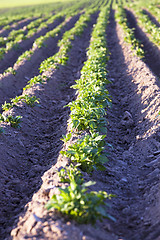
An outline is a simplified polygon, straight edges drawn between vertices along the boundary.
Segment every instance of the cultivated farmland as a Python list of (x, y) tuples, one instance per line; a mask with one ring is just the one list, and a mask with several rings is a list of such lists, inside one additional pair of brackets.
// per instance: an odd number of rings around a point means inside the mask
[(0, 239), (15, 240), (29, 239), (78, 240), (160, 240), (160, 99), (160, 4), (157, 0), (151, 1), (102, 0), (58, 1), (30, 1), (26, 4), (20, 4), (17, 0), (12, 7), (13, 2), (8, 1), (8, 5), (1, 5), (0, 28), (0, 185)]

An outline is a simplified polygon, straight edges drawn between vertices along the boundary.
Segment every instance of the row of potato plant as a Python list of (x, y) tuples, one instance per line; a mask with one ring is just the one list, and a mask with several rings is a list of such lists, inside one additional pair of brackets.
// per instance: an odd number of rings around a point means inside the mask
[[(59, 177), (61, 182), (69, 183), (67, 187), (59, 188), (60, 193), (53, 195), (46, 205), (47, 209), (54, 208), (80, 223), (90, 223), (95, 224), (97, 219), (101, 220), (105, 218), (116, 220), (106, 212), (107, 202), (106, 204), (106, 199), (110, 199), (114, 196), (112, 194), (108, 194), (104, 191), (91, 191), (87, 188), (97, 183), (90, 181), (85, 183), (81, 171), (84, 171), (90, 173), (95, 169), (101, 170), (105, 170), (104, 163), (108, 161), (105, 151), (106, 145), (111, 146), (103, 139), (107, 136), (102, 134), (102, 132), (106, 132), (106, 121), (105, 117), (106, 113), (106, 107), (111, 106), (111, 100), (108, 92), (105, 87), (108, 82), (106, 75), (107, 75), (106, 66), (108, 59), (108, 53), (105, 33), (109, 15), (109, 8), (105, 7), (100, 13), (98, 18), (97, 23), (94, 27), (91, 38), (89, 49), (87, 53), (88, 59), (84, 64), (81, 73), (81, 77), (72, 88), (77, 89), (77, 94), (78, 96), (76, 100), (68, 105), (71, 110), (69, 125), (71, 131), (62, 139), (65, 143), (69, 143), (67, 149), (68, 150), (61, 151), (61, 154), (69, 158), (70, 165), (63, 168), (59, 171)], [(73, 139), (74, 137), (74, 143), (71, 143)]]
[[(27, 50), (19, 56), (13, 67), (10, 67), (4, 71), (3, 75), (7, 75), (5, 74), (8, 73), (8, 72), (14, 75), (16, 75), (17, 68), (17, 64), (18, 64), (24, 60), (28, 60), (29, 61), (36, 51), (37, 47), (39, 48), (46, 47), (48, 46), (44, 43), (50, 38), (55, 38), (62, 30), (65, 26), (68, 20), (67, 16), (64, 21), (57, 26), (57, 27), (52, 30), (47, 32), (44, 36), (39, 36), (41, 37), (36, 38), (33, 44), (31, 49), (29, 50)], [(60, 19), (60, 17), (63, 17), (58, 14)], [(16, 66), (16, 71), (15, 69)]]
[[(35, 40), (31, 49), (29, 50), (27, 50), (23, 53), (19, 57), (15, 64), (16, 65), (20, 62), (24, 60), (30, 60), (31, 57), (34, 53), (36, 49), (36, 47), (41, 48), (42, 46), (46, 46), (47, 48), (47, 45), (45, 45), (45, 41), (51, 37), (54, 38), (65, 26), (68, 20), (67, 19), (76, 15), (80, 13), (81, 12), (86, 11), (82, 7), (83, 3), (82, 5), (83, 2), (79, 2), (81, 3), (77, 3), (70, 7), (62, 11), (48, 19), (46, 23), (45, 21), (45, 24), (50, 24), (54, 22), (56, 18), (61, 18), (65, 17), (65, 20), (58, 26), (54, 29), (50, 31), (49, 31), (43, 36), (41, 36), (36, 39)], [(5, 70), (4, 75), (9, 72), (10, 73), (14, 75), (16, 75), (16, 70), (14, 69), (14, 65), (13, 67), (9, 67), (9, 68)], [(93, 2), (90, 7), (91, 8), (98, 8), (98, 7), (100, 4), (100, 2)], [(80, 11), (81, 8), (83, 9)], [(3, 55), (3, 50), (2, 53)]]
[(8, 26), (7, 30), (8, 29), (12, 26), (9, 25), (14, 24), (14, 25), (18, 24), (19, 21), (25, 19), (26, 17), (27, 16), (17, 15), (19, 16), (14, 15), (16, 16), (2, 16), (0, 19), (0, 26), (4, 26), (5, 29), (5, 26)]
[(127, 43), (131, 44), (131, 49), (135, 51), (135, 52), (138, 57), (143, 58), (144, 56), (144, 51), (142, 47), (143, 47), (142, 43), (137, 39), (136, 38), (134, 32), (135, 29), (134, 28), (130, 28), (127, 19), (125, 11), (125, 9), (120, 5), (118, 6), (117, 4), (116, 12), (115, 16), (117, 21), (121, 26), (123, 30), (125, 33), (124, 39)]
[[(71, 30), (65, 32), (65, 33), (62, 38), (62, 42), (67, 50), (64, 54), (63, 50), (63, 55), (59, 54), (59, 58), (58, 62), (59, 64), (64, 64), (64, 62), (62, 63), (61, 58), (69, 59), (68, 58), (68, 52), (69, 50), (72, 46), (71, 41), (75, 38), (73, 37), (78, 36), (82, 34), (87, 25), (87, 23), (90, 19), (91, 14), (92, 14), (97, 10), (95, 9), (91, 10), (89, 10), (82, 14), (79, 19)], [(16, 106), (19, 101), (25, 102), (26, 103), (31, 106), (35, 106), (33, 105), (39, 102), (39, 100), (34, 96), (29, 96), (25, 94), (25, 90), (30, 88), (34, 86), (34, 85), (38, 83), (41, 84), (45, 83), (48, 78), (45, 74), (41, 75), (36, 76), (29, 80), (27, 85), (23, 88), (23, 94), (19, 96), (14, 97), (16, 98), (11, 99), (11, 103), (9, 103), (5, 102), (2, 106), (3, 112), (7, 111)], [(0, 122), (10, 122), (11, 126), (13, 127), (17, 127), (21, 126), (19, 124), (21, 121), (22, 116), (18, 116), (14, 117), (10, 115), (7, 115), (2, 113), (0, 116)], [(53, 64), (52, 64), (45, 70), (49, 70), (51, 67), (54, 68)], [(61, 47), (59, 51), (62, 54), (61, 49), (63, 49), (63, 45), (61, 45)], [(63, 40), (64, 38), (65, 40), (64, 42)], [(54, 65), (57, 66), (57, 65), (58, 64)], [(13, 123), (15, 122), (16, 124)]]
[(147, 8), (151, 14), (155, 17), (158, 22), (160, 22), (160, 9), (154, 5), (150, 4), (152, 5), (147, 6)]
[[(20, 43), (24, 40), (28, 39), (32, 36), (31, 35), (37, 34), (36, 33), (44, 28), (49, 27), (47, 26), (52, 23), (50, 23), (47, 25), (43, 25), (43, 23), (40, 24), (42, 25), (38, 27), (40, 28), (35, 27), (31, 29), (28, 33), (27, 35), (25, 29), (14, 30), (11, 32), (10, 33), (7, 39), (8, 40), (4, 40), (4, 38), (0, 38), (1, 45), (2, 44), (6, 44), (6, 46), (0, 48), (0, 59), (2, 59), (6, 53), (12, 49), (16, 49), (18, 48)], [(51, 18), (53, 23), (56, 19), (61, 18), (61, 16), (60, 14), (56, 14), (53, 18), (53, 15)]]
[(42, 18), (39, 18), (30, 22), (29, 24), (17, 30), (13, 29), (12, 32), (11, 30), (7, 37), (0, 37), (0, 47), (5, 46), (8, 42), (13, 41), (16, 39), (17, 39), (21, 40), (26, 39), (25, 36), (27, 33), (27, 31), (29, 31), (35, 28), (35, 30), (38, 28), (41, 23), (42, 22), (46, 20), (46, 18), (44, 17), (40, 17)]
[(56, 19), (65, 17), (64, 21), (57, 26), (57, 27), (52, 30), (47, 32), (44, 36), (39, 36), (41, 37), (36, 38), (30, 50), (27, 50), (19, 56), (13, 67), (10, 67), (4, 71), (3, 75), (4, 75), (9, 72), (10, 73), (14, 75), (16, 75), (16, 71), (14, 68), (18, 64), (22, 61), (25, 60), (30, 60), (30, 59), (35, 52), (37, 48), (47, 47), (48, 46), (44, 43), (50, 38), (55, 38), (65, 27), (69, 19), (74, 16), (81, 13), (80, 12), (78, 9), (79, 8), (75, 6), (70, 8), (69, 8), (66, 10), (61, 12), (56, 15), (51, 17), (52, 18), (47, 21), (48, 23), (52, 22), (49, 20), (53, 20), (52, 21)]
[(148, 37), (151, 42), (156, 46), (159, 47), (160, 45), (160, 28), (153, 23), (149, 17), (145, 12), (143, 9), (139, 9), (139, 7), (135, 5), (131, 5), (131, 7), (134, 11), (136, 18), (137, 16), (137, 21), (140, 27), (142, 27), (143, 31), (148, 34)]

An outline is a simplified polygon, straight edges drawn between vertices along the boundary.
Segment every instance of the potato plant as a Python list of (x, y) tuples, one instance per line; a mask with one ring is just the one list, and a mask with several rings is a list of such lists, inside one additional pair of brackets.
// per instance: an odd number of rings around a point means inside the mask
[(125, 33), (125, 35), (124, 40), (132, 46), (131, 49), (135, 51), (136, 55), (141, 58), (145, 57), (144, 56), (144, 51), (142, 47), (143, 47), (141, 43), (138, 39), (135, 38), (134, 29), (130, 28), (127, 20), (125, 10), (122, 6), (118, 6), (117, 8), (116, 15), (115, 14), (116, 19), (123, 29)]
[[(69, 182), (69, 186), (65, 188), (59, 188), (60, 193), (59, 195), (55, 194), (51, 198), (46, 205), (46, 207), (48, 210), (52, 208), (56, 209), (62, 213), (75, 220), (79, 223), (90, 223), (95, 224), (97, 220), (97, 219), (102, 220), (103, 218), (107, 218), (111, 219), (114, 221), (116, 220), (106, 212), (106, 207), (110, 206), (105, 202), (106, 199), (110, 199), (114, 196), (110, 194), (108, 194), (104, 191), (98, 191), (100, 192), (93, 191), (89, 191), (89, 187), (95, 184), (95, 182), (90, 181), (85, 183), (79, 172), (77, 173), (78, 169), (77, 171), (76, 167), (73, 167), (66, 171), (69, 171), (67, 182)], [(64, 178), (62, 178), (63, 183), (64, 182)]]
[[(90, 173), (95, 169), (101, 170), (105, 170), (104, 164), (109, 160), (104, 152), (106, 144), (104, 140), (105, 136), (98, 133), (105, 129), (106, 131), (106, 120), (104, 116), (106, 115), (106, 107), (109, 107), (111, 102), (108, 91), (104, 88), (108, 81), (106, 77), (107, 72), (106, 72), (105, 68), (108, 58), (108, 52), (106, 46), (106, 42), (105, 29), (107, 24), (109, 13), (109, 8), (104, 8), (100, 13), (97, 22), (93, 30), (89, 49), (87, 53), (88, 58), (82, 70), (81, 79), (76, 81), (77, 84), (73, 86), (77, 89), (78, 99), (69, 104), (71, 111), (71, 129), (80, 135), (74, 142), (75, 143), (69, 145), (67, 150), (61, 151), (61, 154), (68, 157), (73, 165), (64, 169), (63, 167), (59, 173), (62, 182), (67, 182), (69, 187), (59, 188), (60, 193), (57, 196), (55, 193), (46, 205), (47, 209), (53, 208), (75, 220), (79, 223), (90, 223), (95, 224), (97, 219), (101, 220), (104, 218), (108, 218), (114, 221), (116, 220), (106, 212), (106, 206), (108, 206), (105, 201), (108, 197), (109, 200), (114, 195), (109, 195), (103, 191), (96, 192), (94, 191), (89, 191), (88, 187), (92, 186), (96, 182), (83, 182), (80, 171), (77, 168)], [(72, 136), (72, 131), (62, 138), (65, 143), (71, 140)], [(87, 72), (86, 69), (93, 69)], [(90, 133), (85, 133), (87, 129)]]

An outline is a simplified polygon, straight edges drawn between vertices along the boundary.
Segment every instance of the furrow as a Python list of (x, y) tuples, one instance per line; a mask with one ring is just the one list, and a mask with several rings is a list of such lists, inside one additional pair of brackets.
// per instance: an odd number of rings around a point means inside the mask
[(73, 27), (75, 23), (78, 19), (79, 15), (72, 17), (64, 26), (59, 34), (53, 38), (50, 37), (47, 41), (45, 41), (46, 46), (39, 48), (38, 47), (34, 49), (34, 52), (29, 60), (24, 60), (19, 63), (14, 65), (13, 69), (16, 71), (16, 75), (10, 74), (5, 75), (7, 76), (2, 76), (0, 80), (1, 85), (0, 90), (1, 94), (0, 95), (0, 102), (2, 105), (5, 101), (9, 102), (11, 97), (12, 98), (16, 96), (17, 95), (21, 95), (22, 92), (28, 81), (28, 80), (37, 75), (38, 75), (41, 62), (47, 58), (53, 55), (57, 52), (59, 48), (57, 45), (58, 42), (61, 38), (64, 32), (67, 31)]
[[(153, 235), (147, 236), (146, 231), (151, 233), (159, 221), (158, 212), (158, 206), (154, 206), (158, 200), (158, 186), (157, 182), (158, 174), (154, 169), (145, 168), (145, 164), (149, 161), (149, 155), (159, 149), (159, 142), (154, 138), (159, 127), (160, 121), (156, 117), (160, 108), (157, 99), (160, 93), (160, 90), (156, 83), (157, 79), (143, 62), (137, 57), (133, 55), (130, 46), (124, 42), (124, 34), (121, 28), (115, 23), (113, 10), (110, 19), (110, 23), (107, 32), (108, 47), (111, 53), (111, 57), (107, 68), (109, 72), (109, 80), (113, 81), (111, 85), (107, 87), (113, 99), (113, 106), (108, 112), (108, 117), (109, 125), (107, 137), (108, 142), (113, 145), (113, 149), (110, 153), (108, 168), (108, 172), (103, 174), (102, 177), (96, 176), (95, 180), (99, 179), (105, 186), (117, 196), (113, 201), (114, 202), (111, 211), (112, 215), (118, 220), (115, 224), (111, 224), (109, 229), (118, 235), (118, 237), (127, 240), (151, 240)], [(157, 212), (155, 217), (150, 215), (151, 211)], [(158, 236), (158, 230), (154, 232), (154, 236)], [(152, 194), (154, 196), (151, 204), (151, 198)], [(156, 104), (155, 108), (152, 107)]]
[(160, 52), (159, 48), (158, 48), (151, 42), (147, 36), (143, 31), (138, 25), (136, 19), (134, 15), (131, 11), (126, 9), (127, 18), (131, 28), (135, 28), (135, 36), (143, 45), (142, 49), (143, 48), (145, 52), (145, 61), (149, 67), (153, 72), (155, 74), (159, 77), (160, 75), (159, 68), (160, 70)]
[[(41, 184), (41, 175), (55, 162), (62, 145), (60, 139), (61, 135), (65, 133), (66, 129), (66, 122), (68, 118), (68, 110), (62, 107), (69, 101), (74, 98), (74, 91), (69, 88), (73, 83), (75, 78), (79, 78), (79, 72), (86, 58), (85, 51), (89, 44), (89, 38), (92, 27), (96, 19), (96, 15), (94, 15), (85, 32), (81, 37), (76, 37), (73, 43), (73, 46), (69, 54), (69, 60), (67, 66), (62, 66), (53, 73), (49, 82), (40, 88), (38, 86), (30, 90), (40, 98), (40, 106), (32, 108), (24, 106), (17, 111), (24, 116), (25, 120), (22, 125), (22, 130), (17, 132), (11, 129), (6, 130), (3, 140), (3, 146), (6, 145), (6, 151), (3, 151), (3, 160), (7, 156), (8, 164), (3, 166), (4, 171), (1, 174), (1, 185), (7, 182), (6, 173), (11, 181), (10, 181), (5, 185), (6, 191), (2, 191), (1, 199), (6, 198), (6, 194), (14, 196), (9, 205), (2, 201), (1, 204), (1, 213), (3, 217), (3, 226), (1, 229), (1, 236), (6, 237), (13, 226), (13, 221), (18, 218), (18, 214), (23, 211), (23, 206), (31, 199), (33, 192), (38, 190)], [(13, 143), (9, 137), (10, 133), (14, 135), (14, 149), (11, 147)], [(13, 171), (8, 167), (11, 163)], [(12, 211), (12, 215), (8, 216), (8, 212)], [(17, 188), (19, 185), (19, 180), (21, 183), (21, 187)], [(18, 198), (17, 203), (13, 200)], [(10, 186), (12, 186), (12, 191), (10, 191)]]

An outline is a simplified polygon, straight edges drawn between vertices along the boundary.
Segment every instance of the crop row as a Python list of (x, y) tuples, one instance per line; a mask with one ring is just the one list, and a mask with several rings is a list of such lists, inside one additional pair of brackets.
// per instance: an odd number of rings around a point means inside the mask
[(102, 135), (102, 132), (106, 132), (106, 121), (105, 117), (106, 113), (106, 108), (112, 103), (108, 92), (105, 86), (108, 81), (106, 77), (106, 66), (108, 59), (108, 53), (105, 33), (109, 15), (109, 8), (105, 7), (100, 13), (98, 18), (97, 23), (94, 27), (91, 38), (89, 49), (87, 53), (88, 59), (84, 64), (81, 73), (81, 77), (72, 88), (77, 89), (77, 99), (68, 105), (71, 110), (70, 119), (68, 123), (69, 125), (70, 131), (62, 140), (67, 143), (76, 138), (73, 143), (68, 145), (67, 150), (61, 152), (61, 154), (69, 159), (70, 165), (60, 170), (59, 175), (60, 181), (63, 182), (68, 183), (68, 186), (64, 188), (59, 188), (60, 194), (54, 194), (47, 204), (47, 209), (54, 208), (81, 223), (95, 223), (97, 219), (108, 218), (114, 220), (116, 220), (105, 211), (108, 206), (105, 201), (107, 198), (111, 200), (112, 195), (102, 191), (97, 192), (93, 191), (89, 191), (88, 187), (95, 184), (97, 182), (88, 181), (90, 182), (84, 182), (81, 170), (89, 173), (96, 169), (101, 170), (106, 170), (103, 164), (108, 161), (105, 151), (105, 146), (111, 146), (104, 140), (107, 135)]
[(131, 5), (131, 7), (134, 11), (135, 15), (137, 19), (137, 21), (139, 25), (143, 30), (144, 32), (148, 34), (149, 35), (147, 35), (149, 39), (155, 46), (159, 47), (160, 43), (160, 31), (159, 27), (154, 24), (149, 17), (145, 12), (143, 9), (138, 9), (140, 8), (136, 5)]
[(135, 38), (134, 29), (135, 28), (130, 28), (128, 23), (126, 15), (125, 10), (122, 6), (117, 6), (116, 12), (115, 16), (117, 21), (121, 26), (123, 29), (125, 33), (124, 39), (127, 43), (131, 44), (132, 47), (130, 48), (133, 50), (135, 50), (136, 55), (140, 57), (141, 58), (145, 57), (144, 56), (144, 50), (142, 49), (142, 45), (140, 41)]
[[(47, 27), (47, 24), (44, 25), (44, 22), (42, 22), (46, 20), (50, 17), (48, 16), (44, 16), (46, 17), (41, 17), (37, 19), (32, 21), (26, 26), (22, 28), (17, 30), (13, 30), (9, 33), (8, 37), (0, 37), (0, 47), (4, 46), (7, 43), (11, 41), (18, 40), (19, 41), (27, 38), (28, 37), (34, 35), (32, 34), (39, 30), (40, 30), (45, 27)], [(18, 41), (14, 41), (16, 42)]]
[(147, 8), (151, 14), (155, 17), (158, 22), (160, 22), (160, 9), (154, 5), (150, 4), (152, 5), (147, 6)]
[[(18, 102), (22, 101), (26, 103), (31, 106), (35, 106), (33, 105), (39, 100), (33, 96), (28, 96), (25, 91), (26, 90), (34, 86), (35, 84), (40, 83), (44, 83), (48, 78), (45, 74), (41, 75), (41, 74), (37, 76), (36, 76), (29, 80), (28, 84), (24, 87), (22, 95), (18, 96), (17, 96), (13, 99), (11, 99), (11, 103), (7, 103), (5, 102), (2, 106), (3, 112), (0, 116), (0, 121), (3, 122), (8, 122), (10, 123), (12, 127), (19, 127), (19, 124), (21, 121), (22, 116), (16, 116), (8, 115), (6, 111), (7, 111), (16, 106), (17, 106)], [(61, 47), (56, 55), (57, 56), (58, 54), (59, 58), (59, 61), (57, 57), (56, 58), (59, 64), (63, 64), (65, 63), (61, 60), (64, 59), (67, 61), (68, 57), (67, 53), (73, 45), (71, 43), (72, 41), (76, 35), (80, 35), (83, 32), (87, 22), (88, 21), (90, 20), (90, 15), (94, 13), (95, 9), (86, 12), (85, 14), (81, 15), (81, 16), (75, 25), (71, 30), (65, 32), (64, 36), (62, 38), (61, 43)], [(46, 70), (50, 70), (48, 69), (53, 68), (58, 65), (55, 63), (53, 66), (53, 62), (50, 62), (50, 64)], [(65, 48), (65, 52), (64, 54), (64, 50)], [(41, 69), (42, 71), (42, 66)]]
[[(79, 9), (79, 3), (78, 5), (76, 4), (69, 8), (64, 10), (57, 14), (53, 16), (46, 22), (44, 23), (47, 24), (47, 25), (53, 23), (56, 19), (65, 17), (65, 19), (59, 26), (52, 30), (47, 32), (44, 36), (41, 36), (34, 40), (32, 47), (30, 50), (26, 50), (25, 52), (21, 54), (15, 63), (13, 67), (9, 67), (9, 68), (5, 70), (4, 75), (9, 72), (14, 75), (16, 74), (17, 67), (17, 63), (18, 64), (24, 60), (29, 60), (31, 57), (35, 52), (37, 48), (45, 47), (45, 46), (47, 47), (45, 43), (49, 38), (53, 38), (59, 34), (65, 26), (68, 21), (68, 20), (72, 15), (72, 17), (78, 14), (79, 14), (80, 10)], [(95, 3), (91, 5), (91, 8), (94, 8), (96, 4)], [(6, 51), (2, 51), (0, 54), (3, 56), (5, 52)], [(35, 32), (35, 28), (31, 30)], [(84, 8), (83, 12), (85, 10)], [(14, 41), (15, 43), (15, 40)]]
[[(37, 21), (36, 19), (36, 24), (34, 24), (31, 26), (29, 26), (29, 30), (30, 29), (27, 34), (25, 33), (26, 31), (25, 29), (13, 30), (9, 35), (7, 39), (8, 40), (4, 40), (4, 38), (1, 38), (0, 40), (2, 44), (6, 44), (6, 47), (4, 47), (0, 48), (0, 59), (2, 59), (7, 52), (12, 49), (16, 49), (18, 48), (20, 43), (24, 40), (28, 39), (33, 35), (39, 31), (40, 31), (45, 28), (47, 28), (49, 24), (53, 23), (56, 19), (60, 18), (61, 16), (60, 14), (56, 14), (56, 15), (50, 17), (49, 21), (47, 22), (42, 23), (38, 22), (40, 25), (37, 29)], [(40, 20), (42, 19), (37, 19)], [(33, 25), (33, 29), (32, 27)]]
[(27, 16), (23, 16), (22, 15), (18, 16), (6, 17), (1, 17), (0, 20), (0, 26), (3, 26), (4, 29), (9, 29), (11, 26), (8, 24), (14, 24), (14, 25), (18, 24), (19, 21), (27, 18), (25, 17)]
[[(78, 212), (75, 211), (75, 207), (67, 210), (70, 215), (78, 220), (83, 219), (84, 222), (95, 222), (97, 218), (101, 219), (103, 217), (113, 218), (100, 206), (105, 204), (105, 199), (109, 197), (109, 200), (112, 196), (103, 191), (86, 193), (88, 186), (95, 184), (92, 182), (84, 183), (80, 170), (84, 170), (90, 173), (95, 169), (102, 170), (106, 168), (102, 165), (108, 160), (105, 152), (105, 147), (106, 143), (104, 139), (106, 136), (99, 133), (106, 132), (106, 121), (105, 117), (106, 113), (106, 107), (110, 106), (111, 102), (109, 94), (105, 87), (105, 86), (108, 81), (106, 78), (106, 66), (108, 58), (108, 52), (106, 46), (106, 39), (105, 32), (109, 14), (109, 8), (107, 7), (102, 10), (93, 31), (89, 49), (87, 53), (89, 59), (85, 63), (81, 73), (81, 79), (72, 87), (78, 89), (78, 97), (76, 101), (69, 104), (71, 111), (71, 119), (70, 126), (72, 126), (72, 131), (76, 131), (79, 137), (75, 143), (67, 151), (62, 153), (73, 160), (74, 168), (73, 165), (60, 172), (61, 180), (68, 181), (70, 183), (67, 189), (61, 189), (61, 194), (53, 197), (53, 198), (65, 200), (66, 195), (66, 191), (68, 191), (68, 197), (72, 195), (72, 201), (67, 200), (66, 204), (73, 204), (73, 201), (78, 201)], [(8, 115), (7, 111), (16, 106), (19, 101), (24, 102), (31, 106), (33, 106), (40, 101), (34, 96), (27, 95), (25, 91), (36, 84), (46, 82), (47, 77), (45, 73), (66, 63), (68, 59), (68, 52), (72, 46), (72, 42), (76, 36), (80, 36), (86, 27), (91, 15), (97, 11), (97, 8), (92, 9), (85, 12), (79, 19), (73, 28), (65, 33), (62, 39), (59, 43), (59, 52), (52, 57), (44, 61), (41, 65), (40, 70), (44, 74), (36, 76), (30, 80), (24, 90), (22, 95), (11, 100), (11, 103), (6, 103), (2, 106), (4, 111), (0, 117), (0, 121), (4, 122), (8, 122), (14, 127), (18, 127), (21, 120), (22, 116), (16, 116)], [(47, 204), (48, 208), (53, 207), (53, 199)], [(63, 139), (66, 141), (73, 135), (70, 133)], [(79, 147), (81, 150), (79, 154), (79, 159), (77, 156)], [(57, 202), (57, 210), (61, 203)], [(79, 107), (81, 107), (81, 112), (80, 114)], [(68, 156), (69, 152), (72, 155)], [(81, 159), (84, 161), (77, 161)], [(75, 199), (72, 193), (74, 193)]]

